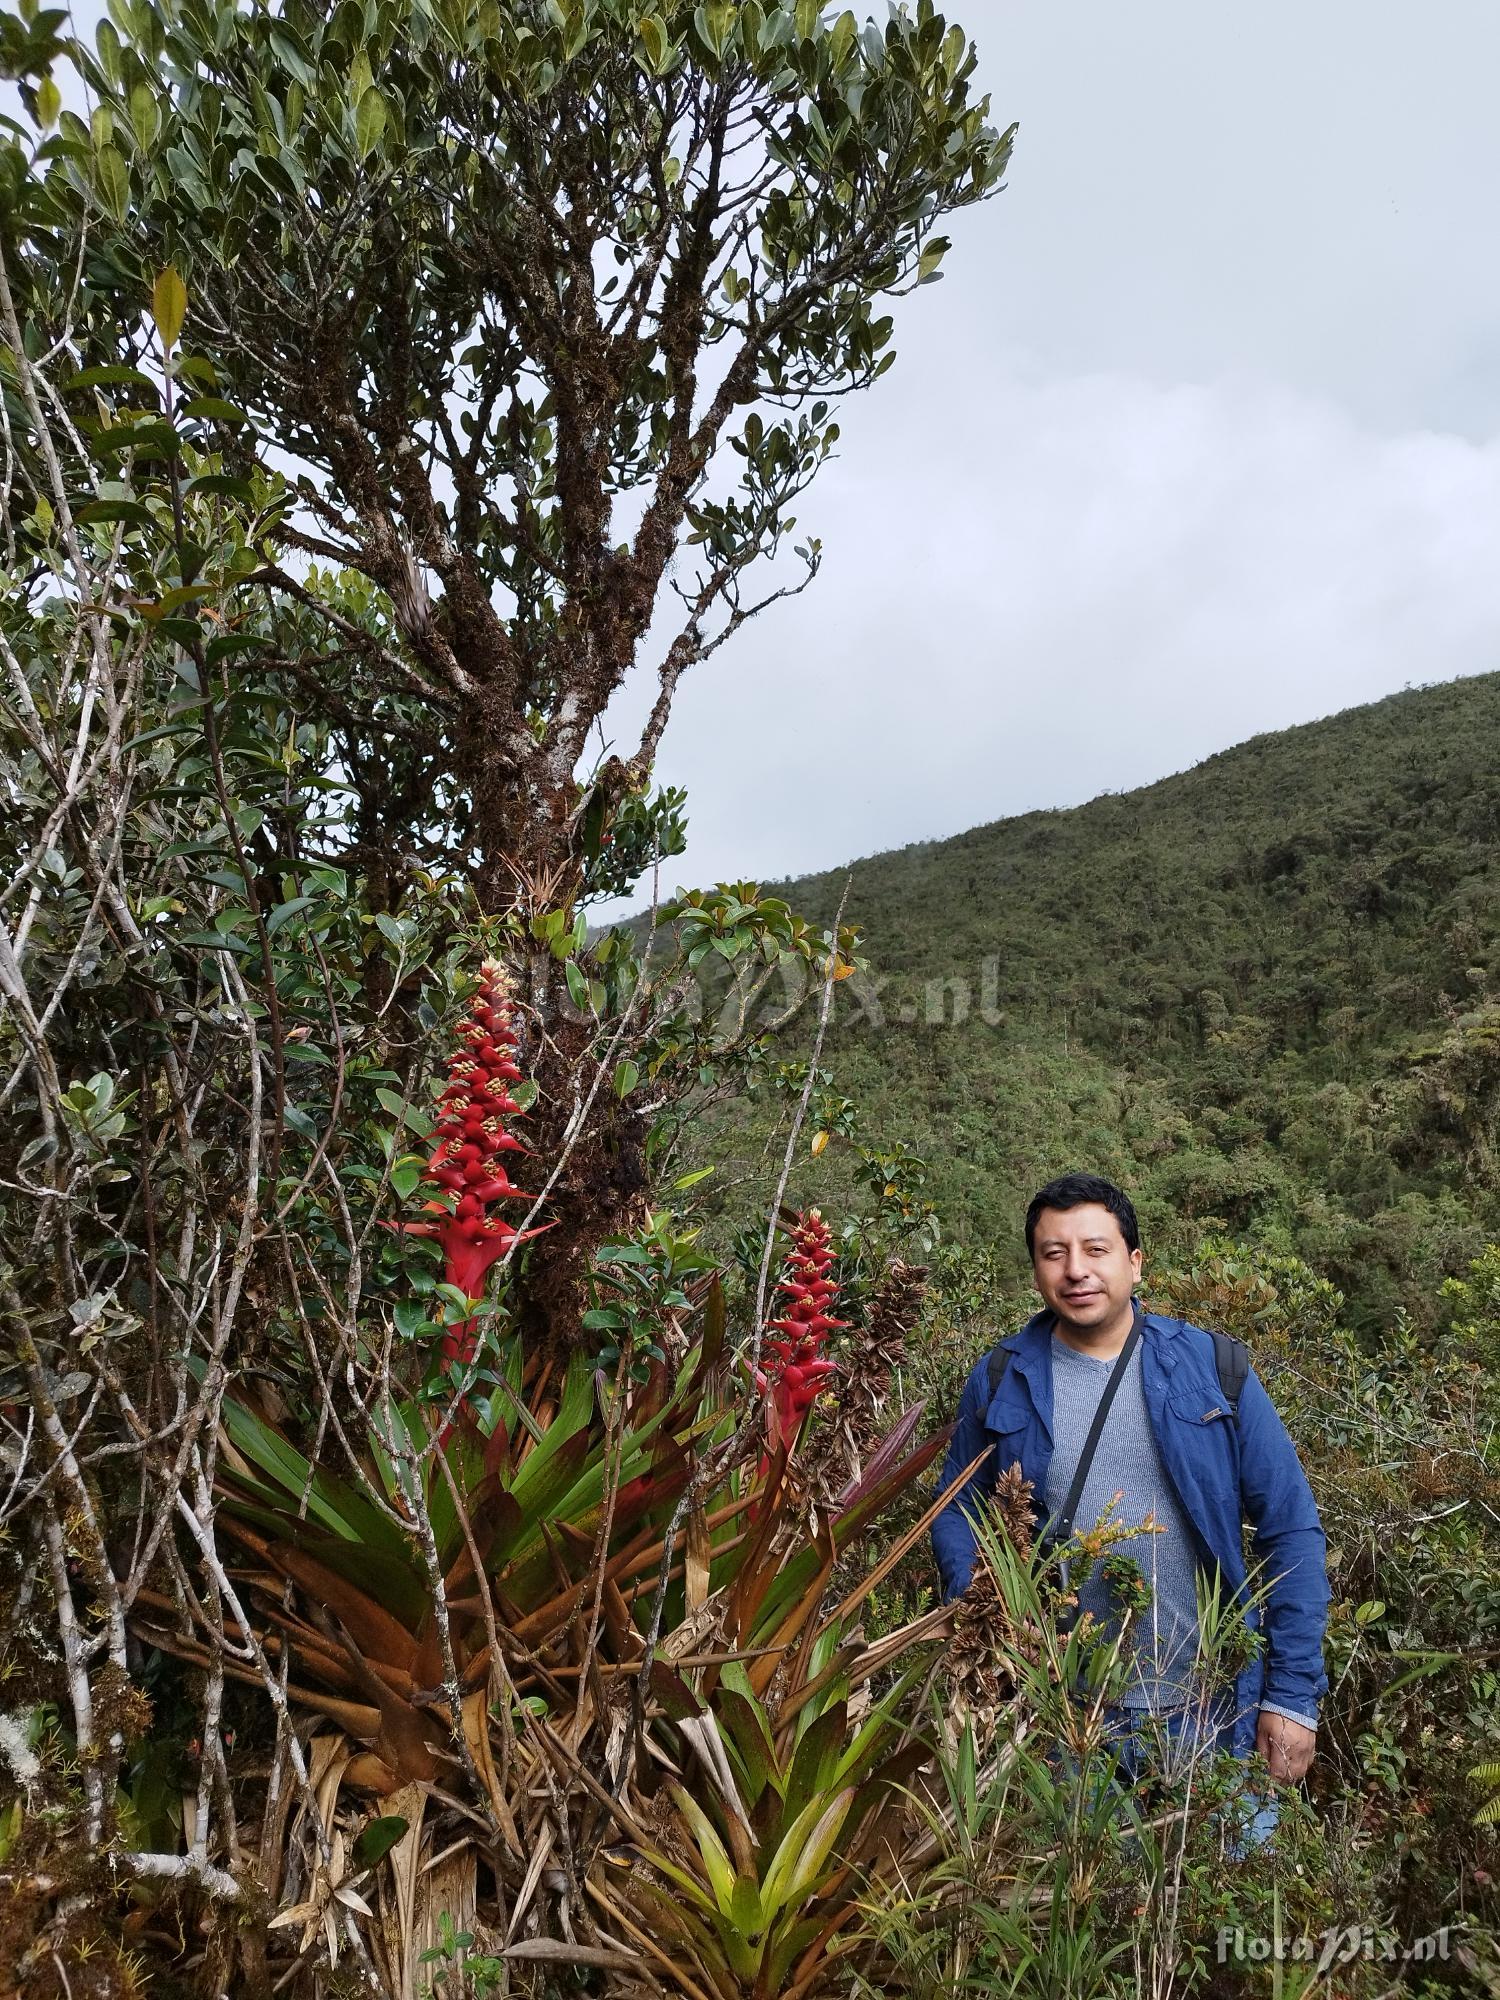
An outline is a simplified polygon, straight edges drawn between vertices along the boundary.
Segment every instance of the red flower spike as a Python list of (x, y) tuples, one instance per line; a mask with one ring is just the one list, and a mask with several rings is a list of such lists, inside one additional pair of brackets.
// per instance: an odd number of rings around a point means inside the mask
[(837, 1285), (826, 1276), (834, 1257), (829, 1232), (819, 1210), (810, 1209), (791, 1230), (791, 1244), (778, 1285), (777, 1316), (769, 1321), (768, 1330), (781, 1337), (767, 1341), (764, 1349), (765, 1367), (757, 1372), (756, 1387), (770, 1396), (772, 1435), (791, 1452), (807, 1412), (838, 1369), (821, 1351), (830, 1333), (848, 1324), (824, 1310), (837, 1299)]
[[(514, 1055), (520, 1041), (513, 1024), (514, 1007), (501, 966), (485, 962), (467, 1020), (460, 1024), (434, 1131), (437, 1142), (422, 1177), (443, 1199), (428, 1200), (424, 1209), (435, 1219), (389, 1224), (410, 1236), (435, 1239), (445, 1252), (445, 1279), (469, 1298), (480, 1297), (490, 1269), (515, 1246), (544, 1232), (552, 1223), (519, 1232), (488, 1210), (496, 1201), (533, 1199), (510, 1181), (502, 1156), (528, 1150), (500, 1125), (502, 1117), (522, 1114), (507, 1086), (523, 1079)], [(444, 1364), (471, 1362), (477, 1347), (476, 1319), (445, 1327), (441, 1350)]]

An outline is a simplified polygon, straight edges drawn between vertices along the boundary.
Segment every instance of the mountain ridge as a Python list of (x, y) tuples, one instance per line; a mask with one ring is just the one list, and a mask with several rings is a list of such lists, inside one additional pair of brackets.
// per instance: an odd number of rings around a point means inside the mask
[[(1500, 1231), (1500, 673), (1425, 685), (1228, 748), (1183, 771), (1069, 808), (1043, 808), (761, 888), (827, 924), (849, 879), (845, 920), (861, 925), (871, 978), (841, 986), (824, 1057), (870, 1133), (908, 1140), (927, 1161), (928, 1191), (950, 1231), (968, 1243), (1014, 1247), (1010, 1219), (1039, 1180), (1067, 1165), (1094, 1165), (1133, 1187), (1154, 1236), (1182, 1253), (1210, 1234), (1301, 1255), (1337, 1280), (1367, 1320), (1426, 1299)], [(820, 1177), (839, 1182), (837, 1148), (829, 1147)]]

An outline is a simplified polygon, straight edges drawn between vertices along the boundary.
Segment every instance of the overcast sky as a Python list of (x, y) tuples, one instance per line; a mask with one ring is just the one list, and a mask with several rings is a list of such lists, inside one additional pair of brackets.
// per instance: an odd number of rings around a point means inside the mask
[[(896, 368), (845, 410), (840, 454), (799, 507), (799, 525), (823, 537), (825, 569), (810, 591), (746, 629), (682, 684), (657, 774), (689, 788), (690, 851), (665, 867), (663, 886), (804, 872), (1040, 806), (1067, 805), (1157, 779), (1232, 743), (1417, 684), (1500, 667), (1500, 281), (1493, 216), (1500, 187), (1500, 11), (1491, 0), (1270, 0), (1231, 10), (1192, 0), (974, 0), (954, 13), (976, 38), (997, 124), (1021, 122), (1006, 191), (955, 222), (945, 278), (899, 308)], [(642, 685), (615, 705), (621, 749), (650, 695)]]

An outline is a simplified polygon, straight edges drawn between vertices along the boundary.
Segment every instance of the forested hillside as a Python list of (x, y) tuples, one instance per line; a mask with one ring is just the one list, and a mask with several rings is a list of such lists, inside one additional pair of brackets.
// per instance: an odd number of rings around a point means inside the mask
[[(1398, 1305), (1429, 1311), (1439, 1276), (1460, 1270), (1500, 1228), (1495, 1126), (1500, 1099), (1500, 674), (1410, 691), (1306, 726), (1256, 738), (1160, 783), (1069, 810), (1033, 813), (855, 863), (845, 913), (862, 927), (871, 976), (841, 984), (822, 1059), (834, 1076), (820, 1103), (853, 1100), (858, 1138), (884, 1146), (905, 1139), (927, 1162), (926, 1192), (949, 1240), (998, 1245), (1019, 1276), (1018, 1219), (1028, 1193), (1047, 1174), (1076, 1164), (1109, 1172), (1134, 1190), (1155, 1248), (1179, 1257), (1210, 1233), (1296, 1251), (1338, 1283), (1366, 1327)], [(830, 920), (845, 883), (843, 869), (766, 889), (813, 919)], [(805, 1196), (851, 1169), (836, 1137), (793, 1181)]]

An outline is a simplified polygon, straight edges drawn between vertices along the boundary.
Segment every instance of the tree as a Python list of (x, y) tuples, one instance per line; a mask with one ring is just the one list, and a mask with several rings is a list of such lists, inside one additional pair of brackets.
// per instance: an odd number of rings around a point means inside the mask
[[(997, 188), (1012, 146), (970, 92), (975, 50), (924, 1), (878, 27), (805, 1), (644, 8), (632, 1), (383, 0), (228, 10), (195, 0), (115, 0), (82, 67), (98, 102), (91, 129), (66, 114), (52, 176), (59, 287), (77, 229), (87, 220), (87, 359), (138, 362), (147, 336), (134, 336), (156, 272), (172, 265), (188, 284), (194, 341), (252, 427), (235, 432), (238, 462), (283, 469), (296, 500), (257, 579), (274, 605), (308, 603), (342, 629), (300, 566), (309, 560), (358, 574), (380, 594), (359, 650), (363, 688), (405, 722), (394, 744), (366, 723), (345, 746), (371, 849), (405, 835), (412, 797), (449, 777), (452, 851), (473, 860), (487, 907), (559, 908), (586, 888), (620, 882), (600, 850), (626, 802), (646, 784), (680, 677), (770, 600), (802, 587), (819, 563), (812, 536), (787, 557), (796, 502), (836, 442), (835, 401), (890, 367), (892, 323), (879, 304), (940, 276), (943, 217)], [(648, 644), (666, 590), (679, 604), (657, 662), (659, 692), (639, 743), (579, 783), (591, 730)], [(713, 475), (729, 446), (738, 483)]]

